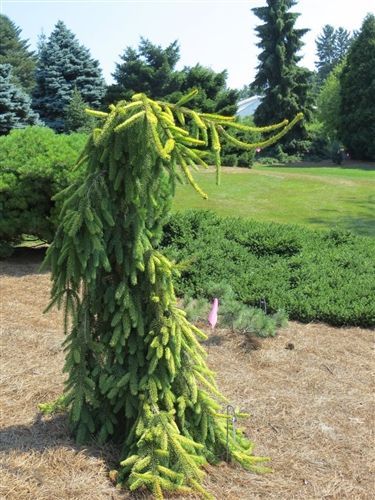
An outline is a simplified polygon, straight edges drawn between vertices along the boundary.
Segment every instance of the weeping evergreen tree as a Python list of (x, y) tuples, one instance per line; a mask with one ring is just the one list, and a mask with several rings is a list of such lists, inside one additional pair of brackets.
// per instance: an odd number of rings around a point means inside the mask
[(247, 128), (230, 117), (198, 113), (183, 105), (197, 94), (193, 91), (175, 104), (151, 100), (143, 94), (135, 94), (130, 101), (110, 106), (109, 114), (93, 111), (91, 115), (104, 120), (103, 126), (93, 131), (77, 165), (86, 164), (84, 180), (72, 185), (55, 197), (62, 203), (59, 228), (45, 260), (52, 268), (52, 304), (64, 306), (66, 339), (65, 344), (67, 377), (65, 395), (56, 404), (70, 408), (70, 421), (78, 442), (84, 442), (94, 436), (102, 442), (112, 439), (124, 446), (117, 481), (133, 490), (147, 486), (157, 498), (163, 498), (162, 491), (189, 492), (195, 490), (209, 497), (201, 485), (203, 463), (215, 461), (229, 453), (231, 458), (250, 470), (261, 471), (265, 468), (258, 464), (265, 459), (252, 456), (252, 445), (239, 431), (235, 432), (225, 415), (220, 414), (220, 408), (225, 399), (217, 389), (214, 374), (206, 365), (204, 350), (198, 340), (206, 336), (187, 320), (184, 312), (177, 306), (172, 277), (178, 273), (178, 267), (156, 249), (169, 211), (177, 182), (184, 177), (199, 194), (206, 197), (193, 178), (189, 168), (198, 164), (206, 167), (204, 160), (208, 143), (216, 157), (218, 182), (220, 171), (220, 137), (246, 149), (267, 146), (282, 137), (302, 116), (265, 128), (266, 132), (278, 130), (273, 137), (256, 144), (247, 144), (233, 138), (227, 130)]

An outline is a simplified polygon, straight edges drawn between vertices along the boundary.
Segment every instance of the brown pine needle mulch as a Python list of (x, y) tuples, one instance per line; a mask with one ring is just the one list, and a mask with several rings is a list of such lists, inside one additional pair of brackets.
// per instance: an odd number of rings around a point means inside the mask
[[(276, 338), (263, 340), (258, 351), (244, 344), (241, 334), (222, 330), (215, 331), (207, 344), (210, 365), (217, 373), (219, 386), (232, 404), (252, 414), (251, 418), (239, 423), (256, 444), (255, 454), (271, 457), (272, 474), (255, 475), (233, 465), (223, 464), (209, 468), (205, 486), (220, 500), (285, 499), (373, 499), (375, 490), (374, 475), (374, 384), (373, 331), (357, 328), (335, 328), (320, 324), (303, 325), (292, 321)], [(64, 414), (42, 419), (37, 410), (38, 403), (52, 400), (61, 394), (63, 383), (62, 366), (63, 362), (61, 318), (58, 312), (41, 314), (49, 298), (49, 275), (37, 273), (41, 257), (38, 251), (25, 251), (18, 256), (1, 263), (1, 330), (2, 334), (0, 376), (1, 411), (0, 418), (0, 498), (19, 500), (85, 499), (89, 500), (149, 498), (146, 493), (131, 497), (127, 492), (116, 490), (107, 473), (118, 461), (117, 450), (108, 446), (77, 447), (69, 435)]]

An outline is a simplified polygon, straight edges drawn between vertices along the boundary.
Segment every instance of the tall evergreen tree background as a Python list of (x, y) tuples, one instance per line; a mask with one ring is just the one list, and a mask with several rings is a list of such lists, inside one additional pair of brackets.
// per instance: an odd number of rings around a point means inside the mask
[(197, 97), (192, 101), (192, 105), (200, 111), (209, 112), (217, 112), (223, 114), (235, 114), (238, 97), (238, 91), (227, 88), (227, 70), (217, 73), (211, 69), (198, 64), (192, 67), (185, 66), (182, 70), (177, 70), (176, 66), (180, 58), (180, 50), (177, 40), (164, 48), (142, 37), (137, 50), (130, 47), (126, 48), (113, 74), (115, 83), (109, 87), (105, 100), (107, 104), (123, 99), (128, 99), (133, 93), (142, 92), (155, 99), (165, 99), (171, 102), (176, 102), (186, 92), (194, 88), (199, 90)]
[(336, 40), (335, 46), (336, 56), (340, 63), (346, 55), (349, 49), (352, 42), (356, 37), (357, 35), (356, 33), (352, 34), (347, 30), (342, 27), (338, 27), (335, 32)]
[(29, 50), (28, 40), (20, 39), (21, 29), (5, 15), (0, 14), (0, 64), (9, 64), (13, 67), (12, 74), (12, 78), (13, 82), (19, 85), (29, 94), (35, 85), (35, 77), (36, 57), (34, 53)]
[(228, 75), (227, 70), (222, 71), (218, 73), (211, 69), (198, 64), (192, 67), (185, 67), (182, 71), (183, 81), (180, 92), (185, 93), (194, 88), (198, 89), (199, 93), (192, 101), (192, 106), (203, 112), (214, 113), (219, 113), (223, 115), (234, 115), (236, 112), (239, 95), (238, 91), (227, 87), (227, 79)]
[[(142, 92), (155, 99), (163, 99), (172, 103), (195, 87), (200, 91), (190, 104), (199, 111), (232, 115), (236, 113), (238, 100), (258, 94), (264, 97), (254, 116), (255, 123), (260, 126), (292, 117), (299, 111), (304, 112), (305, 121), (297, 125), (289, 135), (267, 154), (271, 156), (276, 154), (279, 159), (285, 159), (284, 153), (302, 156), (310, 151), (316, 128), (309, 124), (311, 116), (322, 124), (320, 129), (326, 136), (323, 142), (334, 138), (343, 142), (355, 156), (368, 157), (368, 146), (364, 153), (360, 153), (361, 143), (368, 143), (367, 132), (360, 133), (364, 141), (359, 140), (359, 128), (355, 128), (353, 138), (349, 137), (348, 123), (360, 123), (356, 102), (366, 102), (368, 92), (372, 91), (372, 66), (368, 68), (365, 78), (360, 81), (353, 66), (353, 60), (362, 59), (360, 67), (372, 60), (371, 46), (363, 47), (370, 53), (363, 52), (345, 62), (348, 50), (361, 33), (325, 24), (316, 40), (316, 73), (299, 66), (301, 58), (299, 52), (303, 45), (302, 38), (308, 30), (294, 28), (299, 14), (290, 10), (297, 4), (297, 0), (266, 0), (266, 6), (252, 9), (263, 23), (256, 28), (261, 51), (255, 81), (239, 90), (227, 88), (227, 70), (217, 72), (200, 64), (178, 68), (180, 49), (177, 39), (165, 47), (154, 44), (146, 38), (141, 38), (138, 48), (126, 47), (113, 73), (115, 83), (106, 87), (99, 64), (62, 21), (58, 21), (50, 37), (40, 36), (37, 56), (30, 50), (28, 41), (22, 38), (20, 28), (5, 15), (0, 14), (0, 64), (11, 64), (9, 76), (3, 76), (3, 106), (10, 114), (1, 118), (5, 124), (2, 133), (14, 125), (20, 127), (36, 119), (22, 91), (32, 95), (32, 107), (46, 125), (59, 132), (90, 131), (94, 123), (84, 112), (85, 107), (106, 109), (110, 103), (129, 98), (136, 92)], [(16, 101), (11, 107), (7, 92), (18, 94)], [(9, 77), (13, 86), (20, 88), (20, 92), (4, 90), (9, 84)], [(362, 105), (366, 116), (372, 111), (372, 103)], [(334, 70), (339, 66), (346, 69), (341, 73)], [(350, 122), (351, 109), (357, 116)], [(12, 113), (18, 105), (19, 115)], [(361, 45), (365, 44), (361, 35)]]
[[(310, 118), (313, 104), (313, 100), (309, 90), (310, 71), (297, 65), (301, 58), (299, 52), (303, 45), (302, 37), (307, 33), (308, 29), (296, 29), (295, 24), (299, 14), (289, 10), (298, 3), (294, 0), (267, 0), (267, 6), (252, 9), (254, 13), (264, 23), (256, 27), (256, 32), (259, 38), (258, 47), (262, 50), (258, 57), (259, 63), (253, 84), (264, 92), (264, 97), (254, 116), (255, 122), (259, 127), (286, 118), (290, 119), (299, 111), (304, 112), (306, 120)], [(306, 151), (308, 135), (305, 122), (297, 125), (281, 143), (282, 151), (289, 154), (298, 154)]]
[(36, 74), (36, 87), (33, 98), (33, 105), (47, 126), (61, 132), (64, 128), (65, 107), (69, 104), (75, 87), (79, 92), (84, 100), (91, 108), (98, 108), (105, 93), (105, 83), (98, 61), (92, 58), (88, 49), (79, 43), (75, 36), (62, 21), (58, 21), (48, 40), (40, 43), (38, 62)]
[(375, 17), (372, 13), (365, 18), (360, 31), (350, 47), (344, 67), (340, 77), (341, 89), (341, 98), (339, 132), (341, 138), (354, 158), (366, 160), (375, 160), (375, 42)]
[(30, 125), (40, 124), (38, 115), (31, 109), (31, 100), (24, 90), (15, 85), (12, 79), (12, 66), (9, 64), (0, 64), (0, 135), (7, 134), (10, 130), (18, 128), (23, 128)]
[(156, 99), (164, 98), (180, 90), (182, 79), (182, 75), (175, 69), (176, 65), (180, 58), (180, 49), (177, 41), (173, 42), (165, 48), (154, 44), (147, 39), (141, 38), (139, 45), (137, 50), (128, 46), (120, 57), (120, 62), (116, 63), (116, 67), (113, 76), (115, 84), (109, 86), (106, 98), (106, 102), (110, 103), (115, 102), (121, 99), (129, 99), (134, 92), (142, 92)]
[(321, 33), (316, 40), (316, 54), (318, 58), (316, 65), (318, 76), (318, 82), (323, 83), (334, 68), (338, 64), (343, 60), (350, 46), (352, 39), (350, 32), (341, 27), (336, 29), (332, 26), (327, 24), (323, 28)]

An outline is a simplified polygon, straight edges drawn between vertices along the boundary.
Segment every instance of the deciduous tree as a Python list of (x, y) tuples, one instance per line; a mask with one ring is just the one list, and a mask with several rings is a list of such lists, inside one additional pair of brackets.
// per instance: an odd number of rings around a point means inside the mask
[(323, 124), (324, 130), (330, 141), (339, 140), (338, 131), (340, 127), (341, 114), (341, 92), (340, 77), (344, 63), (341, 63), (334, 68), (328, 76), (323, 85), (317, 99), (318, 117)]

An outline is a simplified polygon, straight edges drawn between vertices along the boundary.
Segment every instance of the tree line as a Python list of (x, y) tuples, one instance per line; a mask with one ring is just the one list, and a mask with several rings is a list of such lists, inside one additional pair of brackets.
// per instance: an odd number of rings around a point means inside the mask
[(304, 34), (309, 30), (296, 28), (295, 24), (299, 14), (290, 10), (298, 3), (294, 0), (266, 0), (266, 6), (252, 9), (261, 22), (256, 28), (259, 50), (257, 72), (253, 82), (241, 89), (230, 89), (227, 85), (227, 71), (217, 72), (200, 64), (177, 71), (176, 66), (180, 58), (180, 50), (177, 40), (163, 48), (142, 37), (137, 48), (126, 47), (113, 72), (114, 84), (106, 85), (99, 63), (61, 20), (48, 37), (41, 35), (36, 53), (30, 51), (28, 41), (21, 38), (21, 29), (5, 15), (0, 15), (0, 134), (7, 134), (10, 130), (36, 124), (44, 124), (58, 132), (90, 130), (94, 125), (93, 119), (85, 114), (84, 109), (88, 106), (94, 109), (106, 109), (110, 103), (129, 98), (135, 92), (143, 92), (153, 98), (175, 102), (186, 92), (193, 88), (201, 90), (191, 105), (202, 111), (230, 115), (235, 113), (238, 99), (260, 93), (262, 100), (254, 115), (255, 124), (261, 126), (291, 118), (301, 110), (306, 118), (272, 152), (275, 156), (290, 155), (303, 156), (331, 143), (342, 143), (355, 159), (375, 159), (375, 101), (375, 16), (370, 14), (364, 20), (360, 30), (352, 34), (343, 28), (326, 25), (316, 40), (316, 71), (311, 71), (300, 65)]

